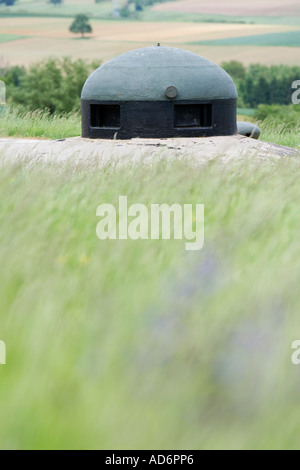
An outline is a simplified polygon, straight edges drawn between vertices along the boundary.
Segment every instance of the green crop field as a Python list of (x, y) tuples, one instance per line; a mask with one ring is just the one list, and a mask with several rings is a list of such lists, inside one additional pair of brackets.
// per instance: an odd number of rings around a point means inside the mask
[(295, 47), (299, 48), (300, 40), (300, 30), (298, 31), (289, 31), (278, 33), (272, 33), (260, 35), (243, 36), (239, 37), (235, 37), (205, 41), (201, 41), (191, 44), (195, 44), (230, 46), (276, 46), (291, 47)]
[(23, 36), (11, 34), (0, 34), (0, 43), (4, 43), (8, 42), (13, 41), (24, 39), (26, 38)]

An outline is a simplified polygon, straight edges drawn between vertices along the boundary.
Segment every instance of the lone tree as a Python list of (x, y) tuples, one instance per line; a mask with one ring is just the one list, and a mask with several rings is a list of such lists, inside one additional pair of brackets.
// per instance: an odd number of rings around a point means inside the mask
[(89, 23), (89, 19), (86, 15), (82, 14), (78, 14), (75, 18), (69, 29), (70, 31), (71, 32), (77, 34), (81, 33), (83, 39), (85, 33), (92, 33), (92, 28), (90, 24)]

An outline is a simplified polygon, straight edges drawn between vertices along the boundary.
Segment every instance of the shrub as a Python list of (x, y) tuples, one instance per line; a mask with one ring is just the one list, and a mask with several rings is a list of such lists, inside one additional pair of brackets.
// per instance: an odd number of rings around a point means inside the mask
[(99, 66), (99, 63), (91, 62), (80, 60), (73, 61), (69, 58), (61, 59), (48, 59), (32, 65), (28, 71), (22, 67), (14, 67), (8, 70), (4, 77), (0, 77), (7, 84), (7, 96), (8, 102), (13, 104), (22, 105), (29, 110), (43, 109), (47, 109), (52, 113), (62, 113), (80, 109), (80, 97), (82, 88), (87, 78), (93, 70)]
[(300, 105), (279, 106), (281, 105), (266, 105), (262, 104), (257, 107), (255, 118), (261, 121), (266, 121), (278, 124), (282, 124), (299, 125), (300, 119)]

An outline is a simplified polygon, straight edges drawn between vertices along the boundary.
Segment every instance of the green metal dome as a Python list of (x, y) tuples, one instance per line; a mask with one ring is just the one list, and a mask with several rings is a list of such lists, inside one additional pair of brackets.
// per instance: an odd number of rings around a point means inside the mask
[(86, 100), (111, 101), (170, 101), (170, 99), (183, 100), (202, 100), (237, 99), (237, 90), (231, 77), (221, 68), (212, 62), (196, 54), (181, 49), (157, 46), (130, 51), (119, 56), (102, 65), (90, 75), (83, 88), (81, 99)]

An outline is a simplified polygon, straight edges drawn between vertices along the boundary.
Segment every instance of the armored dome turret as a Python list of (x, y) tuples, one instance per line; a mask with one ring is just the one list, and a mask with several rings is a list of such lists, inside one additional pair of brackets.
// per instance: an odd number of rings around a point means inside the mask
[(82, 89), (82, 137), (129, 139), (135, 137), (163, 138), (174, 137), (192, 137), (226, 135), (236, 134), (237, 130), (236, 118), (237, 92), (233, 80), (224, 70), (212, 62), (196, 54), (176, 48), (162, 47), (158, 45), (131, 51), (121, 55), (105, 63), (90, 75)]

